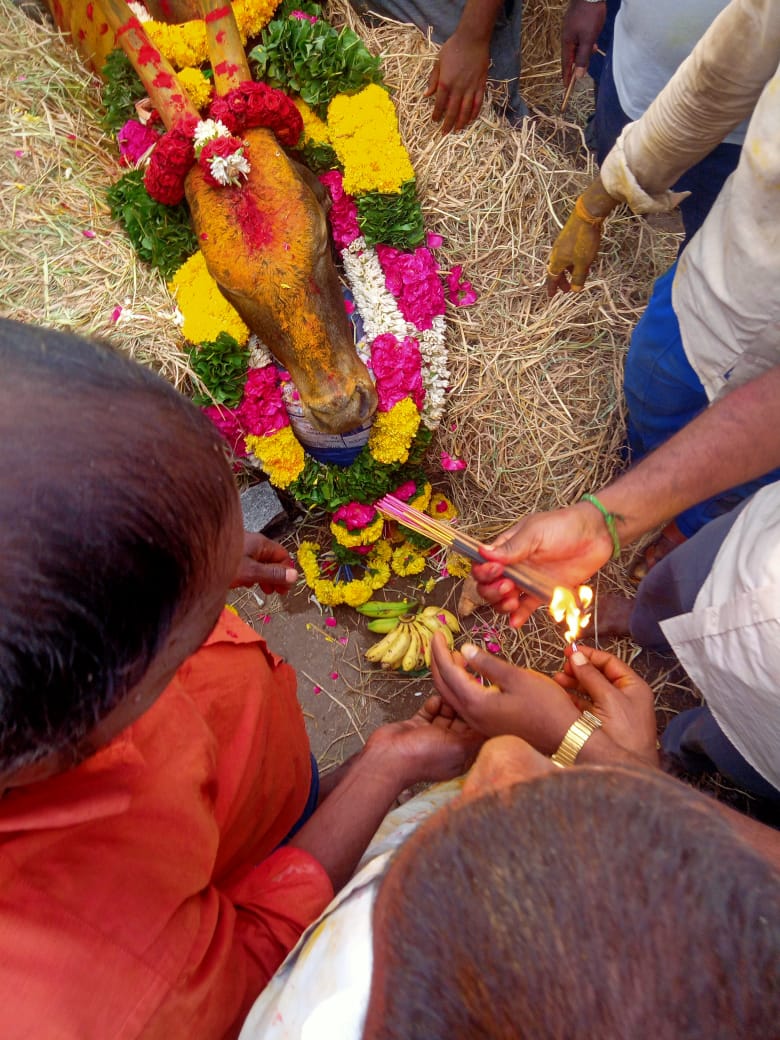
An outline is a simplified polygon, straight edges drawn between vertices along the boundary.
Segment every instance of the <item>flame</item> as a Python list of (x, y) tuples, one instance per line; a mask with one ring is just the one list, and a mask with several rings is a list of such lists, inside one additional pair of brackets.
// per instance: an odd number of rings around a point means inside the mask
[(576, 640), (580, 632), (590, 621), (590, 613), (588, 609), (593, 601), (593, 591), (588, 585), (579, 586), (576, 598), (570, 589), (559, 586), (555, 588), (549, 608), (552, 616), (556, 622), (566, 621), (567, 627), (565, 634), (566, 641), (570, 643)]

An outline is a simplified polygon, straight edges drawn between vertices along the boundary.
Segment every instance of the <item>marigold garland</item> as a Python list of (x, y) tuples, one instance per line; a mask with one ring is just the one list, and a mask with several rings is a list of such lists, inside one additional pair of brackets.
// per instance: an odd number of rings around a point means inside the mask
[(372, 454), (378, 461), (387, 464), (406, 461), (409, 456), (409, 450), (420, 423), (420, 414), (412, 398), (405, 397), (386, 412), (378, 412), (375, 417), (369, 440), (369, 447)]
[[(176, 69), (202, 65), (208, 60), (208, 51), (205, 24), (201, 18), (175, 26), (150, 20), (144, 20), (144, 28), (151, 41)], [(242, 41), (245, 45), (248, 38), (256, 36), (270, 21), (278, 5), (278, 0), (231, 0)]]
[(218, 289), (217, 285), (207, 269), (202, 252), (198, 250), (174, 275), (168, 286), (176, 300), (178, 308), (183, 316), (182, 334), (191, 342), (215, 341), (221, 332), (226, 332), (242, 346), (248, 341), (249, 329)]
[(307, 583), (320, 603), (325, 606), (336, 606), (342, 604), (355, 607), (361, 605), (371, 598), (373, 592), (381, 588), (389, 581), (391, 574), (389, 563), (392, 553), (390, 545), (384, 541), (377, 542), (371, 551), (365, 558), (365, 576), (361, 579), (355, 579), (350, 576), (349, 569), (344, 568), (345, 573), (344, 580), (339, 580), (341, 570), (334, 560), (335, 579), (323, 579), (319, 561), (321, 547), (319, 543), (304, 540), (298, 548), (297, 559)]
[(213, 91), (212, 81), (207, 78), (199, 68), (182, 68), (177, 78), (195, 107), (200, 111), (206, 108), (212, 99)]
[(380, 539), (384, 528), (384, 519), (377, 515), (376, 519), (363, 528), (350, 530), (341, 523), (334, 519), (330, 525), (331, 532), (338, 543), (346, 548), (353, 548), (359, 546), (371, 545)]
[(405, 182), (414, 180), (414, 171), (407, 152), (401, 141), (395, 108), (386, 90), (375, 84), (371, 84), (353, 96), (339, 95), (331, 101), (328, 111), (328, 126), (335, 151), (344, 168), (344, 190), (350, 194), (359, 195), (374, 191), (385, 193), (398, 193)]
[(406, 577), (421, 573), (424, 569), (427, 562), (426, 555), (409, 541), (405, 541), (399, 547), (394, 550), (391, 563), (392, 569), (399, 576)]
[(280, 488), (285, 488), (299, 476), (304, 466), (304, 449), (295, 436), (291, 426), (287, 426), (273, 434), (264, 436), (246, 435), (245, 442), (247, 450), (256, 456), (269, 474), (269, 478), (274, 485)]

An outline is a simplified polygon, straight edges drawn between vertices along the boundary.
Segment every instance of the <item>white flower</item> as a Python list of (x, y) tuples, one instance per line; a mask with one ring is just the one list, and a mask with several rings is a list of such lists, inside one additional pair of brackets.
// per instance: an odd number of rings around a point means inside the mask
[(130, 0), (128, 5), (133, 13), (135, 15), (139, 22), (144, 23), (152, 20), (151, 16), (143, 3), (136, 2), (136, 0)]
[(263, 368), (275, 360), (266, 346), (254, 332), (249, 337), (247, 343), (249, 350), (249, 366), (253, 368)]
[(240, 184), (242, 178), (247, 177), (250, 171), (250, 165), (241, 148), (226, 157), (214, 155), (209, 160), (209, 166), (211, 174), (218, 183), (224, 186)]
[(193, 136), (193, 145), (196, 157), (199, 157), (204, 146), (210, 141), (222, 137), (227, 137), (231, 136), (230, 132), (226, 126), (219, 120), (208, 119), (199, 121), (195, 128)]

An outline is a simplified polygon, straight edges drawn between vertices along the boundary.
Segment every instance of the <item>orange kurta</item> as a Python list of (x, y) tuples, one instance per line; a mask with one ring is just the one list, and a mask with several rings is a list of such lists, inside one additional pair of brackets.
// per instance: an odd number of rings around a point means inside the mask
[(186, 662), (154, 706), (110, 744), (73, 770), (39, 783), (9, 790), (0, 802), (0, 1037), (103, 1040), (135, 1037), (198, 1040), (235, 1036), (250, 1004), (305, 927), (329, 903), (333, 889), (322, 867), (310, 855), (291, 847), (273, 851), (299, 817), (308, 797), (310, 778), (309, 747), (291, 668), (269, 652), (257, 634), (226, 610), (205, 645)]

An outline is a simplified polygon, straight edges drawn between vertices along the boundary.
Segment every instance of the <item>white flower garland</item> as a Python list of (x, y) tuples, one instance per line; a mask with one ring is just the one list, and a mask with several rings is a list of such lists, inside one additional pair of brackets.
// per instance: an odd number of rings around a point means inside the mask
[(346, 277), (365, 330), (366, 339), (370, 344), (380, 335), (390, 333), (400, 340), (408, 336), (415, 339), (420, 347), (422, 363), (422, 377), (425, 396), (420, 419), (428, 429), (434, 430), (438, 425), (444, 410), (446, 394), (450, 378), (445, 340), (446, 323), (443, 315), (434, 316), (432, 329), (420, 331), (404, 318), (393, 295), (386, 289), (385, 276), (376, 251), (366, 245), (364, 237), (360, 236), (340, 253)]

